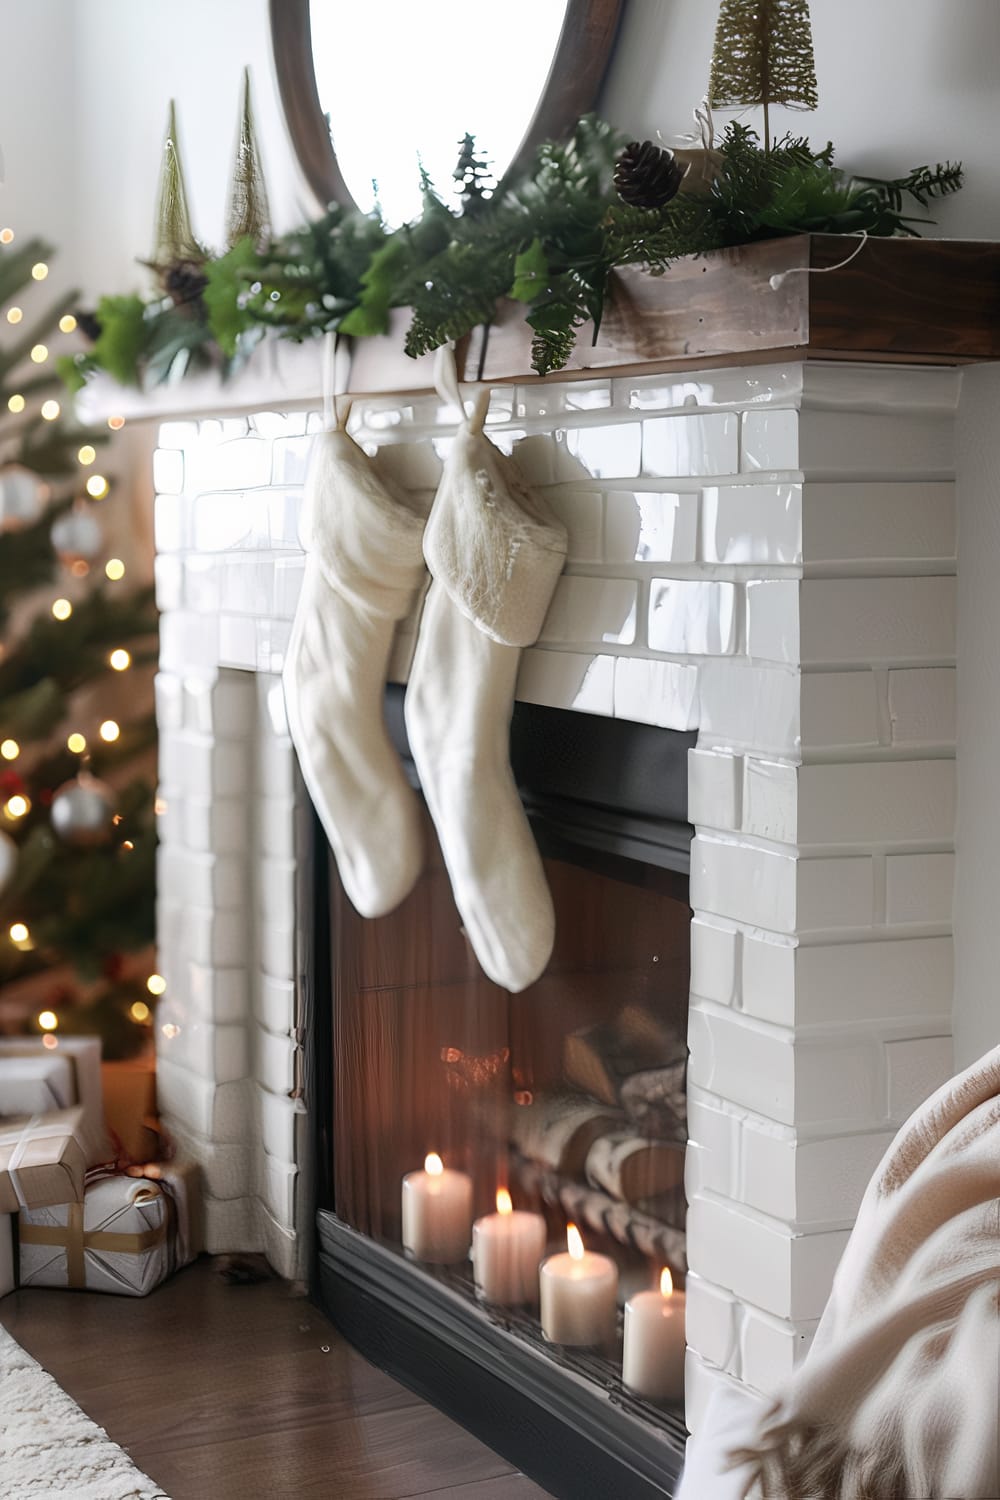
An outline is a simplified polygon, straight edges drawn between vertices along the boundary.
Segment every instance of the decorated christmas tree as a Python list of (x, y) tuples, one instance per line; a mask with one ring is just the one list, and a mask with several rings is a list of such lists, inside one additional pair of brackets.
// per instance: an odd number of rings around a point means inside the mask
[[(154, 930), (155, 822), (152, 752), (156, 729), (151, 704), (123, 687), (123, 675), (156, 661), (156, 624), (152, 588), (130, 586), (124, 562), (114, 554), (101, 509), (112, 486), (98, 470), (98, 450), (123, 422), (114, 417), (100, 434), (82, 429), (67, 408), (53, 347), (72, 338), (77, 326), (73, 292), (34, 308), (48, 275), (49, 247), (35, 239), (20, 247), (11, 229), (0, 231), (0, 716), (0, 1029), (100, 1033), (106, 1057), (122, 1056), (143, 1046), (160, 981), (149, 973)], [(120, 705), (132, 701), (136, 715), (126, 722)]]
[(769, 105), (774, 104), (809, 110), (816, 109), (818, 100), (808, 0), (722, 0), (716, 33), (709, 87), (709, 103), (715, 107), (763, 106), (765, 151), (770, 145)]

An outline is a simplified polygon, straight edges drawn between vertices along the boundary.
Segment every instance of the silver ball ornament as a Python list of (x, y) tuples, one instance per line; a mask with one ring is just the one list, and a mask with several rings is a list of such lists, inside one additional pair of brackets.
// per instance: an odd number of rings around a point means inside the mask
[(16, 869), (18, 858), (18, 847), (12, 838), (4, 831), (0, 829), (0, 895), (9, 883)]
[(80, 507), (62, 516), (52, 525), (50, 536), (53, 547), (64, 565), (83, 560), (88, 561), (99, 555), (103, 547), (103, 532), (99, 522), (89, 509)]
[(90, 847), (100, 845), (109, 839), (113, 825), (115, 799), (111, 788), (88, 772), (82, 771), (74, 778), (66, 782), (54, 794), (50, 811), (52, 827), (62, 841), (74, 847)]
[(21, 465), (13, 464), (0, 469), (0, 531), (13, 530), (28, 525), (38, 518), (49, 493), (48, 486), (32, 471)]

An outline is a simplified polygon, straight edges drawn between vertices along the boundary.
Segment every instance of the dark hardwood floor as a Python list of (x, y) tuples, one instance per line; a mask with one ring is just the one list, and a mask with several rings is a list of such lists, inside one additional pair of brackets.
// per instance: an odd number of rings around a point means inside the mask
[(544, 1492), (451, 1421), (361, 1358), (310, 1303), (291, 1294), (286, 1284), (275, 1280), (252, 1286), (227, 1286), (210, 1260), (185, 1269), (144, 1300), (35, 1288), (0, 1300), (0, 1323), (174, 1500), (246, 1500), (307, 1496), (346, 1500), (412, 1500), (423, 1495), (450, 1500), (546, 1500)]

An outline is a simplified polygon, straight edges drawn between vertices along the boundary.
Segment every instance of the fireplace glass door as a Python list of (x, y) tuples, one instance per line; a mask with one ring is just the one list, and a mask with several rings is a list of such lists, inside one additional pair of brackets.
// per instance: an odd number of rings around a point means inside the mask
[[(471, 1178), (475, 1215), (494, 1213), (498, 1188), (508, 1190), (515, 1209), (531, 1209), (545, 1216), (547, 1253), (566, 1249), (567, 1223), (576, 1224), (588, 1249), (612, 1257), (619, 1271), (619, 1299), (657, 1283), (664, 1265), (683, 1286), (686, 1032), (689, 970), (687, 875), (537, 831), (556, 910), (556, 948), (543, 978), (516, 996), (485, 979), (464, 936), (430, 820), (425, 817), (428, 864), (417, 888), (400, 908), (379, 920), (360, 919), (331, 872), (330, 923), (332, 955), (332, 1206), (339, 1220), (402, 1255), (401, 1182), (433, 1153)], [(468, 1260), (432, 1271), (475, 1296)], [(518, 1313), (523, 1329), (538, 1323), (530, 1305)], [(618, 1355), (611, 1346), (600, 1353), (613, 1372)]]

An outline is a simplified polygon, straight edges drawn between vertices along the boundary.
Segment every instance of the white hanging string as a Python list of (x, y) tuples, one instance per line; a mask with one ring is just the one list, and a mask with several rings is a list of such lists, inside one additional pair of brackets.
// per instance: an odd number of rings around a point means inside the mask
[(350, 357), (346, 346), (340, 345), (336, 331), (330, 331), (324, 337), (321, 360), (324, 426), (326, 430), (342, 430), (346, 425), (353, 401), (346, 394), (350, 372)]
[[(439, 347), (435, 354), (433, 378), (437, 393), (446, 404), (455, 407), (473, 430), (481, 430), (489, 404), (490, 391), (488, 386), (472, 386), (465, 394), (458, 381), (454, 347), (451, 343)], [(471, 408), (465, 404), (467, 397), (472, 403)]]
[(812, 267), (806, 266), (792, 267), (783, 272), (774, 274), (768, 279), (771, 289), (777, 291), (788, 276), (798, 273), (809, 274), (821, 274), (842, 269), (852, 261), (864, 247), (868, 237), (868, 232), (863, 230), (860, 234), (860, 241), (854, 250), (842, 260), (832, 265), (823, 267)]

